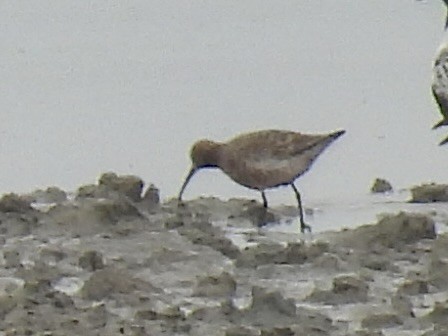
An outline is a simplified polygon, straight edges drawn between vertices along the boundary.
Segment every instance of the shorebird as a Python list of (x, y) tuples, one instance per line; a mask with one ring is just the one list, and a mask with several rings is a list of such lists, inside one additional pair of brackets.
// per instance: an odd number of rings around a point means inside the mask
[[(435, 129), (444, 126), (448, 125), (448, 42), (445, 40), (440, 46), (437, 52), (433, 67), (433, 76), (431, 88), (432, 89), (432, 93), (437, 104), (440, 112), (442, 116), (442, 120), (435, 124), (432, 129)], [(443, 0), (443, 1), (447, 8), (447, 15), (445, 21), (445, 32), (448, 27), (448, 0)], [(443, 145), (448, 143), (448, 137), (447, 137), (438, 144)]]
[(208, 140), (200, 140), (193, 145), (190, 153), (192, 166), (182, 186), (178, 196), (179, 201), (181, 201), (184, 190), (194, 174), (199, 170), (205, 168), (219, 168), (234, 181), (248, 188), (257, 190), (261, 192), (264, 208), (269, 207), (264, 190), (284, 185), (290, 185), (297, 198), (302, 234), (305, 230), (312, 231), (309, 225), (305, 224), (300, 192), (294, 184), (295, 180), (309, 170), (316, 158), (335, 140), (345, 133), (344, 129), (327, 134), (304, 134), (296, 132), (280, 130), (262, 130), (257, 132), (242, 134), (225, 143), (220, 143)]

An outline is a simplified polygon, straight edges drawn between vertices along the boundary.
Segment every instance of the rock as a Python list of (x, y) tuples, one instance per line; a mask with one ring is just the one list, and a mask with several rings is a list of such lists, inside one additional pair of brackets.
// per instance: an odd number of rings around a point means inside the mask
[[(129, 335), (136, 336), (146, 336), (150, 333), (148, 332), (147, 332), (145, 327), (141, 325), (131, 325), (130, 329), (132, 333)], [(124, 330), (120, 333), (123, 334), (124, 334)]]
[(448, 301), (444, 301), (446, 302), (436, 302), (434, 306), (433, 310), (426, 315), (422, 316), (421, 319), (432, 323), (441, 324), (447, 326), (448, 324)]
[(93, 207), (99, 217), (103, 220), (110, 223), (115, 223), (124, 217), (130, 218), (141, 217), (142, 216), (138, 209), (132, 204), (125, 200), (121, 199), (119, 200), (103, 200), (93, 203)]
[(275, 328), (269, 329), (265, 329), (261, 330), (261, 335), (259, 336), (293, 336), (297, 334), (290, 328), (288, 327), (277, 327)]
[(296, 316), (296, 307), (295, 303), (293, 299), (286, 299), (280, 292), (276, 291), (269, 291), (264, 288), (256, 286), (252, 288), (252, 303), (250, 307), (250, 311), (266, 310), (270, 311), (273, 315), (276, 311), (276, 313), (292, 317)]
[(148, 283), (135, 279), (125, 270), (108, 267), (94, 272), (91, 277), (87, 280), (81, 290), (81, 293), (84, 298), (91, 300), (101, 300), (111, 295), (120, 294), (118, 293), (127, 294), (137, 290), (143, 290), (154, 291), (155, 288)]
[(428, 283), (433, 286), (440, 290), (444, 290), (448, 289), (448, 283), (446, 280), (448, 276), (448, 259), (444, 258), (440, 258), (436, 255), (432, 255), (428, 269)]
[(4, 316), (14, 309), (18, 304), (23, 296), (24, 296), (23, 291), (23, 287), (24, 283), (21, 279), (5, 277), (6, 278), (0, 278), (0, 317), (3, 321)]
[(319, 241), (315, 241), (310, 244), (302, 243), (293, 243), (289, 242), (285, 250), (285, 259), (284, 263), (291, 264), (301, 264), (305, 262), (310, 262), (321, 256), (329, 250), (329, 245), (327, 242)]
[(321, 255), (315, 259), (313, 263), (314, 267), (318, 267), (327, 270), (339, 271), (347, 269), (348, 267), (347, 263), (343, 261), (340, 257), (334, 254), (325, 252)]
[(425, 184), (411, 188), (411, 198), (410, 202), (417, 203), (448, 202), (448, 185), (444, 184), (436, 184), (432, 183), (430, 184)]
[(243, 312), (235, 308), (231, 299), (226, 299), (228, 300), (221, 301), (219, 305), (209, 306), (201, 306), (197, 308), (190, 314), (189, 318), (195, 322), (199, 321), (203, 322), (222, 321), (228, 319), (232, 321), (236, 324), (236, 321), (240, 321), (243, 315)]
[(173, 230), (179, 228), (181, 228), (181, 231), (184, 224), (184, 223), (181, 218), (178, 217), (180, 216), (172, 216), (168, 218), (167, 218), (164, 223), (164, 228), (167, 230)]
[(32, 297), (34, 301), (38, 301), (41, 299), (37, 299), (37, 296), (43, 296), (52, 291), (51, 282), (51, 281), (47, 279), (43, 279), (39, 276), (35, 279), (31, 279), (26, 281), (24, 285), (24, 290), (28, 297)]
[(380, 232), (379, 235), (386, 235), (387, 239), (383, 239), (387, 246), (392, 246), (398, 241), (402, 241), (406, 243), (413, 243), (422, 239), (432, 239), (436, 238), (435, 225), (434, 221), (430, 217), (423, 215), (400, 212), (399, 214), (385, 217), (379, 221), (378, 226)]
[(366, 317), (361, 321), (361, 325), (363, 328), (372, 329), (382, 329), (396, 327), (403, 324), (402, 320), (396, 315), (394, 314), (390, 314), (384, 313), (386, 314), (374, 314)]
[(259, 330), (252, 327), (240, 326), (236, 326), (226, 329), (226, 331), (225, 336), (260, 336), (260, 332)]
[(87, 251), (83, 253), (83, 254), (79, 259), (79, 266), (84, 269), (88, 271), (95, 271), (99, 269), (103, 269), (104, 267), (103, 259), (102, 254), (96, 251)]
[(387, 215), (380, 219), (378, 223), (373, 225), (365, 225), (347, 232), (341, 238), (340, 243), (349, 246), (368, 251), (370, 253), (376, 250), (377, 253), (384, 254), (383, 248), (397, 248), (401, 247), (405, 244), (411, 244), (423, 239), (436, 239), (435, 225), (434, 221), (431, 217), (415, 213), (401, 212), (395, 215)]
[(0, 277), (0, 295), (17, 295), (17, 294), (22, 292), (25, 283), (22, 279), (18, 278), (8, 277)]
[(255, 267), (261, 265), (273, 263), (281, 263), (285, 261), (285, 248), (282, 244), (271, 242), (262, 242), (254, 246), (250, 246), (243, 249), (237, 259), (236, 263), (238, 267)]
[(372, 194), (373, 193), (383, 193), (390, 192), (393, 190), (392, 186), (387, 180), (379, 178), (376, 178), (370, 190)]
[(398, 293), (391, 297), (391, 303), (392, 307), (397, 314), (403, 318), (410, 318), (410, 317), (414, 318), (415, 316), (414, 312), (413, 311), (413, 305), (409, 297), (400, 293)]
[(224, 255), (234, 260), (240, 253), (239, 249), (233, 243), (230, 239), (225, 236), (225, 232), (219, 228), (206, 221), (194, 221), (189, 223), (184, 222), (177, 229), (180, 235), (187, 237), (193, 244), (203, 245), (208, 246), (220, 252)]
[[(191, 328), (191, 324), (187, 322), (183, 312), (177, 304), (173, 304), (170, 300), (160, 299), (157, 297), (151, 297), (147, 302), (145, 301), (143, 305), (136, 310), (132, 320), (142, 325), (151, 325), (153, 326), (159, 324), (164, 327), (165, 331), (161, 334), (174, 335), (184, 335), (195, 334), (194, 332), (190, 334)], [(143, 335), (159, 335), (159, 333), (154, 333), (155, 329), (150, 332)]]
[(377, 330), (373, 331), (374, 330), (368, 330), (362, 329), (364, 330), (360, 330), (356, 331), (354, 335), (352, 336), (384, 336), (384, 335), (381, 331)]
[(301, 264), (312, 261), (328, 251), (328, 244), (324, 242), (318, 241), (310, 244), (298, 243), (289, 243), (286, 245), (275, 243), (260, 243), (255, 246), (246, 247), (239, 255), (237, 259), (237, 266), (244, 267), (254, 267), (269, 263), (280, 264)]
[(63, 251), (59, 249), (52, 248), (46, 247), (41, 250), (39, 254), (42, 261), (46, 262), (47, 263), (55, 263), (59, 262), (67, 257), (67, 254)]
[(368, 285), (356, 275), (341, 275), (334, 278), (333, 283), (333, 292), (336, 294), (340, 294), (350, 296), (355, 296), (359, 298), (359, 302), (367, 299)]
[(258, 227), (262, 227), (269, 224), (274, 223), (279, 221), (279, 217), (277, 217), (268, 209), (257, 203), (253, 204), (253, 205), (243, 209), (240, 214), (231, 218), (235, 218), (246, 219), (253, 223), (253, 225)]
[(0, 241), (6, 238), (26, 236), (30, 234), (34, 228), (38, 226), (39, 221), (39, 217), (34, 209), (32, 209), (26, 213), (10, 212), (4, 213), (0, 211)]
[(399, 287), (398, 291), (400, 294), (409, 296), (409, 295), (413, 296), (423, 294), (428, 294), (429, 292), (429, 285), (427, 280), (419, 279), (414, 280), (410, 280), (408, 279)]
[(145, 192), (141, 200), (141, 203), (144, 204), (145, 208), (152, 210), (160, 205), (160, 199), (159, 190), (154, 184), (150, 184), (146, 191)]
[(4, 194), (0, 200), (0, 212), (8, 213), (12, 212), (13, 213), (25, 213), (33, 211), (30, 200), (26, 199), (26, 198), (13, 193), (8, 194)]
[(59, 268), (55, 265), (51, 265), (44, 262), (38, 259), (33, 263), (31, 268), (28, 264), (26, 268), (22, 266), (17, 268), (15, 275), (19, 277), (25, 281), (25, 287), (32, 289), (41, 288), (51, 281), (55, 281), (61, 277), (61, 272)]
[(27, 197), (31, 202), (36, 203), (42, 203), (46, 204), (55, 203), (61, 203), (67, 200), (67, 196), (66, 192), (61, 189), (57, 187), (48, 187), (48, 188), (44, 190), (40, 189), (36, 190), (31, 193), (26, 195), (25, 197)]
[(5, 315), (9, 313), (11, 311), (17, 306), (18, 302), (17, 297), (12, 295), (0, 295), (0, 318), (3, 319)]
[(130, 198), (131, 200), (136, 202), (141, 200), (141, 196), (144, 184), (142, 180), (139, 177), (131, 175), (125, 175), (119, 176), (112, 172), (107, 172), (100, 176), (98, 183), (99, 186), (104, 186), (111, 191), (115, 191), (120, 194), (124, 195)]
[(21, 263), (20, 253), (17, 250), (13, 249), (3, 250), (3, 257), (5, 261), (5, 267), (8, 268), (14, 268), (18, 267)]
[(47, 298), (51, 299), (52, 303), (56, 308), (63, 309), (73, 308), (74, 306), (74, 302), (72, 298), (64, 293), (56, 291), (54, 291), (47, 294)]
[(444, 336), (448, 335), (448, 326), (444, 325), (435, 325), (433, 330), (430, 330), (421, 335), (422, 336)]
[(111, 172), (101, 175), (96, 186), (92, 184), (82, 186), (77, 190), (76, 199), (93, 198), (104, 198), (109, 199), (126, 198), (133, 202), (138, 202), (142, 200), (141, 196), (144, 184), (141, 178), (131, 175), (127, 175), (119, 176)]
[(232, 276), (228, 272), (224, 272), (216, 276), (212, 275), (200, 278), (197, 283), (193, 291), (193, 295), (197, 296), (214, 297), (224, 296), (225, 297), (230, 297), (234, 295), (236, 290), (236, 282)]
[(146, 309), (137, 311), (134, 317), (137, 320), (175, 320), (181, 318), (183, 315), (179, 307), (174, 305), (168, 305), (166, 304), (161, 306), (149, 309)]
[(65, 232), (69, 232), (74, 235), (87, 235), (113, 229), (118, 230), (120, 229), (116, 224), (143, 218), (139, 210), (126, 199), (82, 199), (71, 204), (57, 205), (48, 211), (48, 217), (56, 224), (51, 233), (57, 230)]
[(437, 256), (439, 258), (448, 258), (448, 234), (446, 233), (441, 233), (443, 234), (439, 234), (431, 247), (431, 253), (433, 256)]
[(362, 266), (375, 271), (396, 271), (396, 268), (392, 263), (390, 259), (387, 255), (376, 254), (368, 252), (366, 252), (359, 256), (359, 258), (361, 266)]
[(335, 335), (337, 330), (335, 327), (335, 323), (332, 319), (325, 315), (314, 309), (307, 309), (302, 307), (297, 309), (298, 319), (294, 323), (294, 327), (292, 328), (295, 332), (296, 335), (318, 336), (329, 335)]
[(90, 307), (85, 309), (86, 315), (86, 321), (91, 329), (93, 330), (97, 330), (106, 326), (107, 321), (108, 317), (108, 314), (106, 310), (105, 304), (101, 304), (96, 306)]
[(323, 290), (317, 289), (308, 296), (307, 300), (313, 302), (322, 302), (326, 304), (336, 305), (363, 302), (367, 302), (369, 286), (358, 276), (354, 274), (349, 274), (347, 275), (342, 275), (338, 276), (333, 279), (333, 286), (331, 290)]
[(93, 198), (109, 198), (110, 194), (108, 190), (105, 186), (99, 186), (91, 184), (87, 185), (86, 185), (79, 187), (76, 193), (76, 199)]

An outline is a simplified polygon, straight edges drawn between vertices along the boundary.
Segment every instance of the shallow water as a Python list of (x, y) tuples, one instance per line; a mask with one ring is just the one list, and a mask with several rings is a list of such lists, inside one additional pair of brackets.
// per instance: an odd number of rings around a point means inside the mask
[[(317, 201), (305, 203), (305, 220), (312, 228), (313, 234), (328, 231), (354, 228), (364, 224), (370, 224), (376, 222), (387, 214), (392, 214), (404, 211), (424, 214), (433, 217), (436, 223), (439, 233), (447, 232), (448, 228), (448, 208), (446, 203), (433, 203), (427, 204), (409, 203), (410, 194), (407, 190), (395, 193), (374, 195), (370, 194), (360, 195), (354, 198), (348, 197), (321, 202)], [(281, 206), (274, 207), (271, 211), (284, 215), (289, 214), (291, 215), (282, 219), (280, 223), (276, 222), (271, 225), (267, 225), (262, 229), (268, 231), (284, 233), (295, 233), (299, 232), (299, 221), (297, 211), (292, 207), (296, 204), (292, 203), (286, 207), (288, 210)]]
[[(188, 169), (188, 149), (195, 140), (205, 137), (224, 140), (244, 131), (268, 128), (290, 129), (306, 132), (325, 132), (343, 127), (348, 133), (323, 154), (311, 171), (297, 182), (306, 206), (317, 207), (323, 202), (333, 209), (309, 220), (317, 227), (325, 227), (326, 217), (349, 210), (354, 221), (358, 221), (358, 195), (365, 195), (375, 177), (385, 177), (398, 189), (428, 181), (445, 182), (448, 162), (448, 148), (436, 146), (446, 132), (429, 129), (440, 118), (430, 93), (431, 63), (442, 35), (444, 9), (441, 1), (416, 2), (407, 0), (345, 1), (288, 1), (281, 4), (271, 1), (201, 1), (142, 1), (84, 3), (64, 0), (33, 3), (12, 1), (1, 4), (0, 39), (3, 51), (0, 55), (0, 106), (2, 145), (0, 149), (2, 172), (0, 191), (28, 191), (53, 184), (69, 190), (108, 170), (139, 175), (159, 186), (163, 199), (175, 196)], [(208, 195), (259, 198), (258, 194), (236, 185), (218, 171), (197, 174), (185, 193), (186, 198)], [(291, 190), (282, 188), (268, 193), (271, 204), (295, 204)], [(377, 212), (368, 203), (370, 218)]]

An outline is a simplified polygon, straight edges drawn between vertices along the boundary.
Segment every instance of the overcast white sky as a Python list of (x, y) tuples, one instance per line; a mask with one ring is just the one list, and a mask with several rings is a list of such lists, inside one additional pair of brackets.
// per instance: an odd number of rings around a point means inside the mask
[[(296, 184), (311, 199), (366, 192), (376, 176), (387, 177), (393, 184), (403, 187), (426, 181), (446, 182), (448, 178), (448, 148), (436, 146), (448, 130), (430, 131), (431, 126), (440, 118), (430, 93), (431, 63), (442, 36), (445, 11), (441, 1), (379, 0), (229, 1), (92, 1), (35, 1), (2, 1), (0, 5), (0, 162), (1, 168), (0, 191), (29, 191), (35, 188), (56, 185), (68, 189), (94, 181), (101, 172), (112, 170), (122, 173), (138, 175), (158, 185), (164, 198), (175, 196), (189, 167), (188, 150), (194, 141), (202, 137), (224, 140), (244, 131), (267, 128), (288, 129), (312, 133), (344, 128), (348, 133), (320, 158), (311, 172)], [(184, 197), (191, 198), (199, 195), (236, 196), (257, 195), (236, 185), (219, 172), (205, 172), (194, 177)], [(288, 191), (274, 197), (292, 198)]]

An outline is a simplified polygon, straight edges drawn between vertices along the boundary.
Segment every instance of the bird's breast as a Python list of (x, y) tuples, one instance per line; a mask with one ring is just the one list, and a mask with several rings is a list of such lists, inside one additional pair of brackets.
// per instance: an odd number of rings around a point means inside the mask
[(255, 189), (261, 190), (274, 187), (292, 182), (297, 177), (306, 170), (308, 166), (306, 162), (301, 162), (304, 160), (296, 160), (292, 159), (284, 160), (271, 159), (255, 160), (233, 159), (226, 162), (221, 168), (228, 176), (236, 182), (244, 186)]

